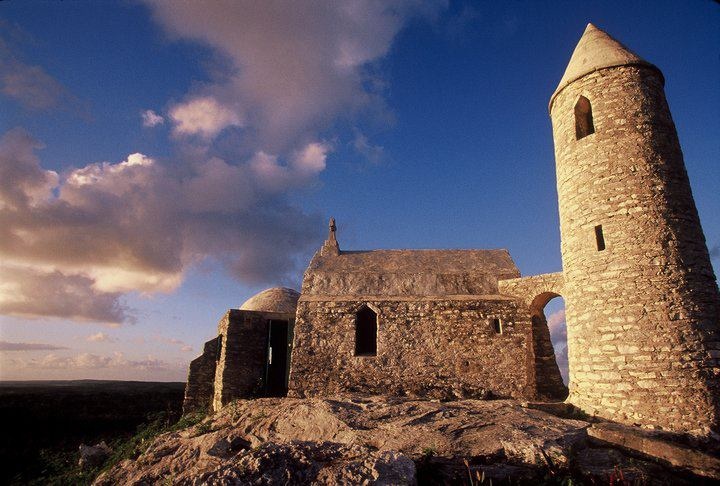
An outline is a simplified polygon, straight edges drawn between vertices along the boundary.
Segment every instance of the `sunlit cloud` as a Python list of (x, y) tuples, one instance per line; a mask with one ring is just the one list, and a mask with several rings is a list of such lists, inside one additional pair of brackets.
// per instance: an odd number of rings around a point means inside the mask
[(125, 358), (124, 354), (119, 351), (110, 356), (87, 353), (83, 353), (72, 356), (61, 356), (54, 354), (49, 354), (40, 358), (20, 359), (14, 360), (14, 368), (56, 369), (80, 369), (93, 370), (107, 368), (137, 369), (151, 371), (168, 369), (172, 366), (166, 361), (150, 356), (144, 359), (134, 360)]
[(216, 1), (209, 3), (147, 0), (155, 18), (171, 37), (197, 41), (209, 46), (230, 63), (230, 69), (216, 81), (197, 88), (188, 102), (178, 105), (170, 117), (178, 122), (177, 132), (211, 137), (230, 124), (247, 126), (246, 135), (257, 152), (286, 154), (304, 144), (339, 118), (349, 118), (363, 112), (385, 109), (382, 93), (373, 90), (374, 83), (368, 81), (378, 73), (370, 73), (367, 66), (387, 54), (396, 35), (411, 17), (435, 19), (446, 2), (408, 0), (337, 2), (311, 2), (298, 9), (292, 2), (252, 2)]
[(114, 343), (118, 341), (117, 339), (110, 336), (103, 332), (99, 332), (88, 336), (84, 339), (89, 342), (99, 342)]
[[(239, 3), (222, 1), (207, 3), (148, 2), (155, 19), (171, 37), (203, 43), (226, 61), (225, 71), (168, 104), (167, 120), (181, 155), (164, 160), (129, 148), (125, 161), (78, 161), (58, 172), (42, 168), (36, 152), (44, 146), (21, 128), (9, 131), (0, 140), (0, 313), (28, 317), (53, 317), (118, 325), (134, 321), (134, 311), (125, 305), (124, 295), (175, 292), (191, 267), (209, 259), (219, 262), (233, 277), (249, 285), (295, 283), (303, 265), (322, 240), (323, 218), (318, 214), (308, 214), (290, 202), (292, 193), (316, 185), (334, 147), (321, 136), (338, 121), (385, 110), (380, 70), (369, 67), (388, 53), (396, 35), (411, 17), (434, 19), (446, 2), (399, 0), (388, 2), (312, 3), (298, 10), (276, 2)], [(158, 126), (166, 119), (151, 109), (140, 113), (145, 127)], [(357, 149), (376, 156), (382, 150), (361, 137), (357, 139)], [(243, 137), (229, 138), (234, 150), (211, 150), (235, 129)]]
[(220, 104), (215, 98), (204, 96), (176, 105), (171, 109), (169, 115), (174, 125), (173, 132), (180, 136), (199, 136), (205, 139), (211, 139), (224, 129), (230, 126), (243, 126), (243, 118), (237, 109), (233, 110)]
[(274, 180), (272, 189), (263, 188), (267, 181), (253, 169), (253, 161), (235, 164), (216, 158), (167, 165), (138, 152), (117, 163), (97, 162), (66, 171), (62, 176), (42, 168), (34, 151), (43, 146), (22, 130), (13, 130), (0, 138), (0, 275), (0, 313), (23, 316), (49, 316), (114, 323), (131, 322), (133, 313), (122, 304), (121, 295), (128, 292), (171, 292), (179, 286), (188, 267), (208, 257), (222, 262), (238, 279), (251, 283), (283, 281), (299, 267), (297, 255), (305, 255), (317, 246), (323, 226), (319, 216), (307, 215), (285, 201), (283, 193), (290, 188), (309, 182), (324, 166), (326, 146), (311, 144), (296, 154), (282, 170), (290, 174)]

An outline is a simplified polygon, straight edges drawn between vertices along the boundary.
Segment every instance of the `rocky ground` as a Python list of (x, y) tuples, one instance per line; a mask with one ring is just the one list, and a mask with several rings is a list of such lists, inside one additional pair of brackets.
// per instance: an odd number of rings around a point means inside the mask
[(589, 422), (559, 417), (509, 400), (440, 402), (429, 400), (345, 397), (333, 399), (262, 399), (237, 401), (192, 428), (159, 436), (139, 458), (124, 461), (97, 478), (96, 485), (137, 484), (171, 484), (186, 485), (215, 484), (489, 484), (516, 483), (573, 484), (672, 484), (711, 483), (710, 479), (605, 445), (588, 434)]

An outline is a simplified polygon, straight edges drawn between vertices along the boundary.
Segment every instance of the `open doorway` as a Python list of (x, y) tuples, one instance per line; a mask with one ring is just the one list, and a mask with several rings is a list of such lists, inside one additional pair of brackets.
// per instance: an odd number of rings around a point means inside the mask
[(268, 337), (267, 354), (265, 376), (265, 395), (273, 397), (283, 397), (287, 395), (290, 364), (290, 355), (292, 339), (292, 322), (285, 320), (268, 320)]
[(567, 329), (565, 317), (565, 302), (561, 295), (549, 301), (545, 307), (544, 312), (549, 330), (557, 364), (565, 386), (569, 386), (569, 372), (568, 357), (567, 334)]
[(560, 401), (565, 399), (568, 394), (568, 378), (567, 339), (564, 312), (564, 301), (557, 293), (547, 292), (536, 297), (531, 307), (532, 315), (532, 327), (535, 374), (536, 380), (536, 392), (538, 399), (545, 400)]

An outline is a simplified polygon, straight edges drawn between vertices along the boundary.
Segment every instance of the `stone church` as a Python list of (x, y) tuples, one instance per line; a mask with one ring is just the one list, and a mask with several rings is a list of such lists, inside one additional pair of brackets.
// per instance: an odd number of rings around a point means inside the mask
[[(268, 289), (222, 316), (216, 338), (205, 344), (203, 354), (190, 364), (184, 409), (218, 409), (233, 399), (266, 396), (325, 396), (348, 393), (433, 397), (447, 400), (465, 398), (518, 398), (534, 400), (566, 400), (587, 413), (619, 422), (693, 433), (720, 432), (720, 295), (689, 183), (677, 135), (665, 97), (663, 73), (590, 23), (575, 49), (564, 74), (548, 105), (554, 136), (561, 237), (562, 272), (522, 278), (507, 250), (398, 250), (344, 251), (337, 242), (335, 222), (331, 220), (328, 237), (305, 271), (301, 292), (280, 288)], [(547, 302), (558, 295), (565, 299), (570, 378), (569, 389), (562, 383), (543, 310)]]

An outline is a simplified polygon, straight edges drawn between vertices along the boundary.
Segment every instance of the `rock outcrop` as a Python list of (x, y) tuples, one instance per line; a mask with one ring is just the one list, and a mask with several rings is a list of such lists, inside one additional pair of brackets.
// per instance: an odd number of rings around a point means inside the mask
[(594, 447), (588, 436), (589, 422), (558, 417), (511, 400), (442, 402), (401, 398), (369, 397), (318, 399), (271, 398), (235, 401), (201, 423), (185, 430), (161, 435), (134, 461), (126, 460), (100, 476), (94, 484), (100, 485), (172, 483), (178, 485), (223, 484), (414, 484), (470, 483), (470, 477), (478, 485), (482, 479), (534, 481), (551, 476), (579, 474), (605, 482), (619, 470), (625, 479), (642, 481), (667, 477), (682, 485), (682, 476), (677, 477), (660, 465), (627, 456), (618, 450)]

